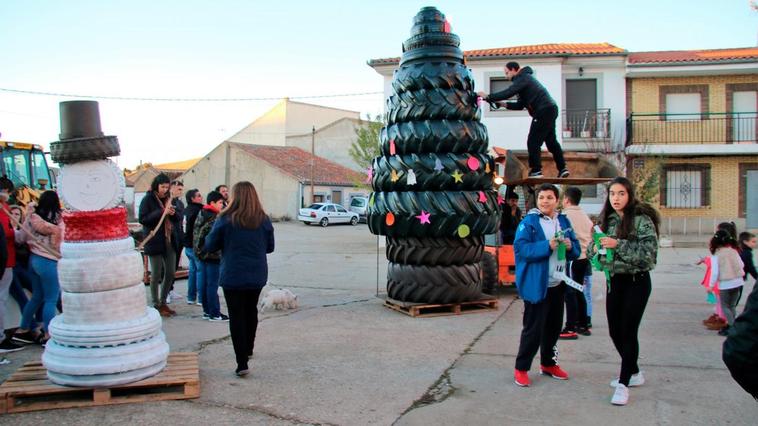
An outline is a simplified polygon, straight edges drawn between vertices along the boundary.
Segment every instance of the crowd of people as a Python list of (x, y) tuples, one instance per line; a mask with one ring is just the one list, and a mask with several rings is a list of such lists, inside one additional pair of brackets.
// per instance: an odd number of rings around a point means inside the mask
[[(266, 285), (268, 274), (266, 255), (274, 251), (274, 234), (273, 225), (264, 210), (253, 184), (245, 181), (236, 183), (232, 188), (231, 198), (227, 186), (221, 185), (206, 195), (204, 204), (203, 197), (198, 189), (190, 189), (185, 196), (186, 205), (182, 202), (183, 184), (179, 181), (171, 181), (167, 175), (159, 174), (152, 183), (150, 190), (140, 204), (138, 220), (144, 227), (143, 253), (149, 258), (151, 302), (163, 317), (171, 317), (177, 313), (169, 305), (175, 273), (182, 250), (189, 260), (187, 304), (202, 306), (204, 320), (228, 322), (237, 363), (236, 374), (243, 377), (249, 373), (248, 360), (252, 357), (258, 321), (257, 305), (261, 290)], [(223, 290), (229, 315), (222, 313), (218, 292), (220, 286)]]
[[(9, 296), (15, 300), (22, 314), (18, 327), (12, 336), (1, 335), (0, 353), (14, 352), (23, 349), (23, 345), (35, 343), (44, 345), (50, 337), (49, 330), (50, 321), (62, 310), (57, 268), (65, 227), (62, 217), (60, 201), (56, 192), (49, 190), (42, 193), (37, 203), (24, 206), (10, 203), (13, 187), (4, 183), (0, 188), (0, 259), (0, 329), (6, 330), (4, 322), (6, 302)], [(8, 363), (8, 359), (2, 358), (0, 363)], [(27, 297), (26, 291), (31, 292), (31, 298)]]
[[(253, 354), (258, 315), (257, 306), (260, 293), (267, 281), (268, 272), (266, 255), (274, 251), (274, 229), (251, 182), (239, 182), (233, 186), (231, 198), (227, 185), (220, 185), (205, 197), (195, 188), (186, 192), (185, 203), (181, 200), (184, 190), (182, 181), (171, 181), (166, 174), (158, 174), (139, 206), (138, 220), (143, 226), (144, 238), (140, 246), (150, 265), (150, 302), (164, 318), (177, 314), (169, 305), (172, 295), (175, 300), (180, 297), (172, 288), (182, 251), (186, 253), (189, 263), (187, 304), (202, 306), (204, 319), (211, 321), (228, 321), (237, 363), (236, 374), (241, 377), (249, 373), (248, 360)], [(4, 187), (0, 189), (0, 227), (0, 276), (0, 328), (6, 330), (4, 322), (6, 301), (10, 295), (16, 300), (22, 313), (18, 327), (13, 335), (0, 339), (0, 353), (19, 351), (27, 344), (44, 344), (50, 338), (49, 323), (62, 310), (57, 267), (65, 230), (60, 201), (55, 191), (43, 191), (36, 205), (21, 206), (8, 204), (12, 188)], [(222, 313), (218, 292), (220, 286), (224, 291), (229, 315)], [(0, 364), (8, 363), (7, 358), (0, 358)]]

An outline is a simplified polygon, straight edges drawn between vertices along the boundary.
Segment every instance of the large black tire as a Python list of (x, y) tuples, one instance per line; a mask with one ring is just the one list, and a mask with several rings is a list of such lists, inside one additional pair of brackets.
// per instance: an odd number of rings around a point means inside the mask
[(65, 140), (51, 143), (50, 146), (51, 159), (55, 162), (61, 164), (68, 164), (81, 161), (105, 159), (112, 156), (116, 156), (120, 155), (120, 147), (116, 136), (99, 137)]
[(388, 276), (387, 291), (390, 298), (401, 301), (423, 303), (455, 303), (481, 299), (480, 267), (478, 263), (455, 266), (420, 266), (389, 263), (388, 268)]
[(480, 262), (484, 248), (483, 236), (475, 236), (463, 238), (417, 238), (387, 237), (386, 256), (390, 262), (402, 264), (438, 266), (460, 265)]
[(462, 90), (424, 89), (405, 93), (393, 94), (387, 101), (387, 116), (389, 124), (401, 122), (429, 120), (471, 120), (478, 119), (480, 110), (476, 102), (476, 93)]
[(474, 81), (468, 68), (463, 64), (452, 62), (425, 62), (401, 67), (396, 72), (392, 81), (392, 86), (396, 93), (425, 89), (456, 89), (466, 91), (474, 91)]
[[(375, 191), (471, 190), (475, 190), (492, 187), (493, 173), (495, 166), (494, 161), (490, 155), (480, 154), (425, 153), (419, 154), (388, 156), (377, 157), (374, 161), (372, 186)], [(479, 169), (471, 170), (466, 163), (472, 157), (477, 159), (479, 163)], [(413, 170), (417, 183), (408, 186), (407, 179), (409, 170)], [(457, 170), (461, 176), (462, 182), (457, 182), (452, 175)], [(438, 159), (443, 169), (436, 170), (435, 166)], [(398, 179), (392, 182), (392, 174), (394, 170)], [(489, 172), (485, 172), (488, 168)]]
[[(372, 200), (367, 211), (367, 221), (371, 232), (376, 235), (385, 235), (393, 237), (458, 237), (458, 227), (464, 224), (469, 227), (470, 235), (484, 235), (496, 232), (499, 225), (500, 211), (495, 190), (484, 191), (486, 202), (479, 202), (479, 191), (436, 191), (414, 192), (376, 192), (372, 194)], [(420, 224), (420, 220), (415, 217), (423, 211), (430, 214), (430, 224)], [(394, 225), (386, 226), (386, 215), (391, 212), (394, 216)]]
[(441, 46), (447, 46), (458, 47), (460, 44), (460, 40), (457, 34), (441, 32), (435, 32), (431, 33), (427, 33), (415, 35), (408, 39), (403, 44), (403, 51), (424, 47)]
[(482, 292), (489, 294), (493, 294), (498, 282), (498, 266), (495, 258), (490, 252), (484, 252), (481, 259)]
[[(380, 137), (381, 142), (380, 147), (382, 155), (386, 155), (434, 152), (469, 153), (487, 153), (489, 140), (486, 127), (477, 121), (441, 120), (422, 121), (392, 124), (382, 129)], [(394, 141), (395, 149), (394, 154), (390, 151), (390, 141)]]

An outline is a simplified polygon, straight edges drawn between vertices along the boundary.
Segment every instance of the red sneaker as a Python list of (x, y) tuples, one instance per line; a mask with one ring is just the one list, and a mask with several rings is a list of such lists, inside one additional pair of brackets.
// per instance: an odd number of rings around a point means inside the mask
[(551, 376), (556, 379), (563, 380), (567, 380), (569, 377), (567, 373), (556, 364), (552, 366), (539, 366), (542, 374)]
[(526, 387), (530, 386), (530, 380), (528, 376), (528, 371), (523, 371), (516, 369), (514, 371), (515, 384), (516, 384), (521, 387)]

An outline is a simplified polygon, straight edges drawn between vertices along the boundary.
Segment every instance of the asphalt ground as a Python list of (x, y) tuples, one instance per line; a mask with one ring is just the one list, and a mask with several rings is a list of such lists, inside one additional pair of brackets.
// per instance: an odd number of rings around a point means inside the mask
[[(200, 307), (187, 305), (183, 299), (172, 304), (179, 314), (164, 321), (164, 330), (173, 352), (199, 351), (201, 397), (193, 400), (156, 402), (0, 415), (0, 424), (18, 425), (203, 424), (219, 425), (234, 424), (290, 425), (295, 424), (381, 425), (536, 424), (580, 425), (703, 424), (738, 425), (757, 424), (758, 404), (733, 381), (721, 360), (722, 338), (701, 323), (712, 311), (699, 284), (704, 270), (694, 264), (705, 248), (662, 248), (653, 277), (653, 291), (640, 329), (640, 364), (647, 381), (643, 387), (632, 388), (629, 405), (619, 408), (608, 403), (613, 391), (608, 382), (619, 374), (620, 360), (608, 336), (604, 310), (604, 277), (595, 272), (593, 288), (594, 307), (592, 336), (559, 342), (559, 363), (570, 373), (570, 381), (558, 381), (538, 374), (538, 359), (531, 368), (532, 387), (519, 389), (512, 381), (523, 306), (512, 287), (498, 290), (499, 310), (456, 316), (413, 318), (386, 308), (376, 291), (383, 292), (386, 269), (383, 246), (364, 224), (321, 227), (292, 223), (275, 223), (276, 251), (269, 257), (270, 281), (276, 287), (289, 288), (297, 294), (301, 306), (296, 310), (263, 312), (249, 377), (237, 378), (228, 324), (203, 321)], [(6, 355), (13, 363), (0, 366), (0, 377), (3, 381), (25, 362), (39, 359), (42, 348), (34, 346)], [(186, 293), (185, 279), (175, 285), (180, 294)]]

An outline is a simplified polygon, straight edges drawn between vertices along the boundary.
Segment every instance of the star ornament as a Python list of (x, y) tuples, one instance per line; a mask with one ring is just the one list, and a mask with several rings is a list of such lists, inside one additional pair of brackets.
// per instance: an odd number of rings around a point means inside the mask
[(391, 173), (391, 178), (390, 178), (392, 182), (394, 182), (398, 181), (399, 178), (397, 172), (394, 170), (392, 170)]
[(455, 171), (455, 172), (450, 175), (454, 178), (454, 179), (456, 183), (460, 182), (460, 183), (464, 182), (462, 180), (463, 174), (458, 170)]
[(416, 216), (415, 217), (420, 220), (420, 224), (430, 224), (430, 213), (426, 212), (422, 210), (421, 214)]

